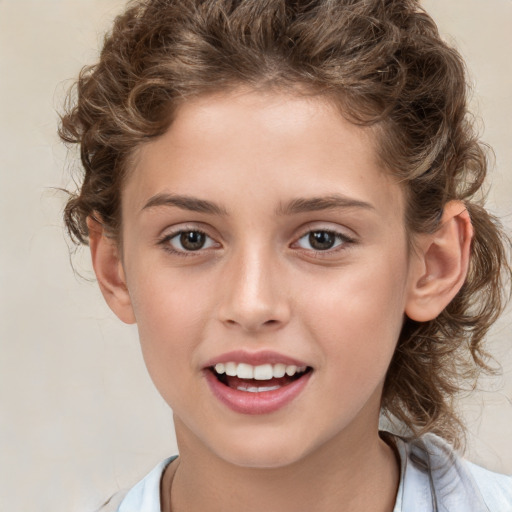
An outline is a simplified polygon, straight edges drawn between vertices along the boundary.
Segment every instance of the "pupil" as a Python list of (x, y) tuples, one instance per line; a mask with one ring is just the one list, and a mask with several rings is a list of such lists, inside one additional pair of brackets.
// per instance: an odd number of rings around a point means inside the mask
[(318, 250), (326, 250), (332, 248), (335, 242), (335, 236), (331, 233), (324, 231), (318, 231), (310, 233), (309, 237), (309, 241), (312, 247)]
[(196, 250), (201, 249), (205, 242), (205, 234), (195, 231), (187, 232), (182, 233), (180, 237), (180, 241), (182, 245), (185, 249), (193, 251)]

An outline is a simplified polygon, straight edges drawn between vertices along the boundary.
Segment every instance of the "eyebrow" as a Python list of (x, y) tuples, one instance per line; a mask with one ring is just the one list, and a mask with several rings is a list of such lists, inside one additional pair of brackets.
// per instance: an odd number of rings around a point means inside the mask
[[(280, 204), (274, 213), (279, 216), (284, 216), (315, 211), (356, 208), (370, 210), (376, 209), (369, 203), (342, 195), (336, 194), (332, 195), (308, 198), (296, 198), (285, 204)], [(213, 202), (207, 200), (196, 198), (191, 196), (162, 193), (151, 197), (141, 209), (144, 210), (161, 206), (173, 206), (185, 210), (208, 214), (224, 216), (228, 215), (227, 210)]]
[(375, 210), (374, 206), (369, 203), (338, 194), (325, 196), (308, 198), (296, 198), (284, 205), (280, 205), (276, 211), (276, 215), (290, 215), (307, 212), (316, 211), (340, 209), (348, 209), (353, 208), (371, 210)]
[(179, 208), (185, 210), (216, 215), (227, 215), (227, 211), (225, 209), (210, 201), (184, 195), (164, 194), (157, 194), (148, 200), (142, 209), (143, 210), (160, 206), (174, 206)]

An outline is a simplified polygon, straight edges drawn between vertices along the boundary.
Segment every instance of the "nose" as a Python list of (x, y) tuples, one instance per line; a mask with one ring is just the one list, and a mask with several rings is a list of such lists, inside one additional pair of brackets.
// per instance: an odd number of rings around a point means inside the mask
[(254, 248), (233, 255), (232, 259), (226, 264), (223, 283), (224, 291), (219, 309), (220, 320), (229, 327), (237, 327), (244, 331), (253, 333), (278, 329), (284, 326), (289, 321), (291, 312), (289, 296), (283, 272), (280, 268), (276, 256), (272, 254), (270, 250), (262, 248), (258, 250)]

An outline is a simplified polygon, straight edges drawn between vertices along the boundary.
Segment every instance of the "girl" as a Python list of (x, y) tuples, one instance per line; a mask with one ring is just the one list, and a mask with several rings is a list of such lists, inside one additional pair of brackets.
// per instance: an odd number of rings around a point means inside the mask
[[(80, 144), (84, 175), (80, 191), (68, 201), (64, 220), (76, 242), (89, 245), (100, 289), (112, 310), (124, 322), (137, 324), (145, 363), (156, 386), (173, 411), (180, 456), (165, 460), (123, 498), (118, 512), (275, 511), (427, 512), (436, 511), (511, 511), (512, 480), (463, 461), (450, 446), (459, 447), (463, 431), (452, 402), (457, 392), (472, 384), (481, 370), (490, 370), (482, 344), (485, 333), (501, 311), (507, 274), (506, 237), (478, 199), (487, 168), (485, 153), (474, 132), (467, 113), (464, 65), (459, 55), (441, 40), (433, 20), (412, 0), (153, 0), (131, 3), (105, 41), (99, 63), (83, 71), (77, 83), (78, 96), (62, 119), (61, 136), (67, 142)], [(394, 422), (401, 435), (378, 430), (382, 414)]]

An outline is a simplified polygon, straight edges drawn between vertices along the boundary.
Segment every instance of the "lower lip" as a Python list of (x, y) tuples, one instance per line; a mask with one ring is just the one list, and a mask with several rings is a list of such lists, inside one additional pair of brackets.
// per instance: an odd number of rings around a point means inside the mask
[[(211, 370), (205, 370), (206, 379), (214, 395), (224, 404), (232, 410), (238, 413), (253, 415), (262, 414), (268, 414), (277, 411), (285, 406), (289, 403), (301, 393), (307, 384), (311, 375), (312, 371), (308, 372), (297, 380), (278, 389), (270, 391), (258, 392), (250, 392), (233, 389), (220, 382)], [(260, 382), (263, 386), (265, 381)]]

